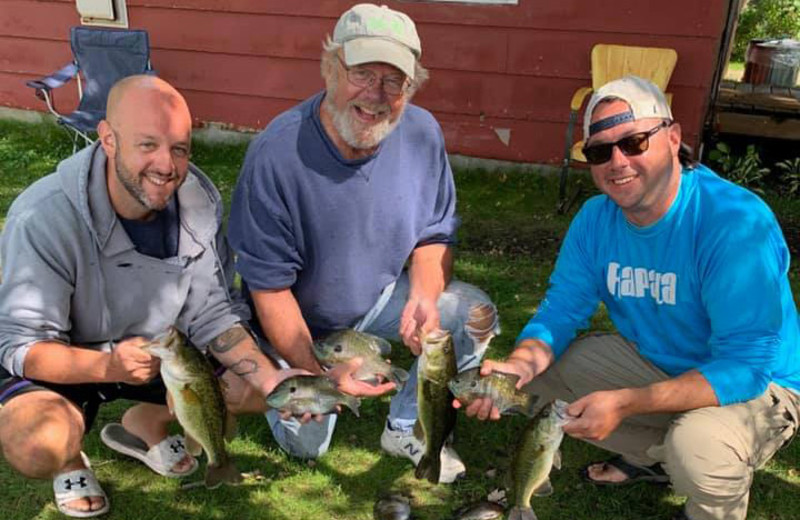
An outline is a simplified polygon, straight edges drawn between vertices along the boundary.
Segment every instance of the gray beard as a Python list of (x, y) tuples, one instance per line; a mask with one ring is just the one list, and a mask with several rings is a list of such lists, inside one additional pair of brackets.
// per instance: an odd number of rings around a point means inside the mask
[(366, 150), (374, 148), (394, 130), (399, 122), (399, 116), (393, 123), (388, 118), (370, 127), (359, 132), (355, 129), (361, 125), (359, 121), (355, 120), (351, 113), (347, 108), (343, 111), (338, 111), (333, 102), (333, 92), (329, 89), (325, 99), (326, 107), (331, 115), (334, 127), (341, 138), (352, 148), (362, 150)]

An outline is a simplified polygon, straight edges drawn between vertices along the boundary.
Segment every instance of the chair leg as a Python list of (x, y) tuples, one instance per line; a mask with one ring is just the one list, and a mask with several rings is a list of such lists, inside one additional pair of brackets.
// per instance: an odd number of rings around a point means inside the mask
[(572, 141), (575, 123), (577, 122), (578, 111), (571, 109), (566, 133), (565, 142), (564, 157), (560, 173), (559, 186), (559, 199), (557, 209), (557, 214), (564, 214), (565, 208), (567, 201), (566, 186), (571, 156)]

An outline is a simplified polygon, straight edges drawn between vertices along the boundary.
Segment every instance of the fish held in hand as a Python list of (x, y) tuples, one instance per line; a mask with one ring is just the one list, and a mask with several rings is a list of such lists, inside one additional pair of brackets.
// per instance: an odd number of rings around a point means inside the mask
[(321, 364), (327, 367), (346, 362), (356, 357), (362, 358), (362, 364), (353, 375), (353, 379), (373, 383), (378, 383), (382, 381), (392, 381), (400, 391), (409, 377), (408, 371), (393, 366), (383, 358), (391, 349), (389, 342), (382, 338), (352, 329), (344, 329), (330, 334), (322, 340), (315, 341), (312, 346), (314, 355)]
[(561, 464), (559, 448), (564, 435), (563, 426), (572, 418), (566, 413), (567, 403), (557, 400), (545, 406), (533, 419), (527, 423), (523, 431), (511, 464), (512, 502), (508, 520), (535, 520), (536, 516), (530, 505), (531, 496), (546, 496), (553, 493), (549, 478), (552, 466), (560, 470)]
[(425, 451), (417, 465), (415, 476), (419, 479), (426, 479), (432, 483), (438, 483), (441, 470), (441, 451), (446, 440), (454, 428), (456, 419), (456, 411), (452, 406), (452, 395), (446, 384), (457, 374), (454, 345), (451, 334), (447, 331), (436, 330), (429, 333), (422, 342), (422, 354), (418, 361), (418, 385), (417, 389), (418, 411), (415, 433), (424, 443)]
[(360, 401), (356, 397), (345, 394), (337, 389), (335, 383), (325, 376), (299, 375), (284, 379), (269, 395), (266, 400), (267, 404), (272, 408), (284, 412), (288, 412), (295, 416), (301, 416), (307, 413), (314, 415), (321, 415), (335, 412), (340, 404), (349, 408), (358, 417)]
[(174, 414), (186, 433), (187, 441), (187, 450), (194, 455), (199, 455), (198, 444), (205, 452), (208, 459), (207, 469), (204, 482), (207, 488), (214, 488), (224, 483), (241, 483), (242, 477), (225, 449), (225, 438), (234, 436), (233, 418), (228, 414), (219, 381), (214, 374), (211, 364), (199, 350), (188, 343), (180, 332), (173, 327), (165, 334), (155, 339), (143, 349), (161, 359), (160, 370), (161, 376), (170, 395)]
[(510, 414), (519, 413), (530, 417), (534, 415), (536, 405), (539, 399), (537, 395), (529, 394), (516, 388), (516, 384), (519, 379), (518, 375), (495, 372), (483, 377), (480, 374), (480, 368), (474, 368), (460, 373), (450, 381), (448, 385), (454, 396), (465, 406), (480, 398), (490, 398), (501, 414)]

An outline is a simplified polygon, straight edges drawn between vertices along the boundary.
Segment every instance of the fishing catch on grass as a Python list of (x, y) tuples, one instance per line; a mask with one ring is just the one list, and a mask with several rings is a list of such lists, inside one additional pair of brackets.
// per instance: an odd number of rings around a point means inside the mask
[(549, 477), (552, 467), (561, 468), (559, 447), (564, 436), (563, 427), (571, 418), (566, 411), (568, 405), (565, 401), (556, 400), (543, 408), (538, 415), (529, 421), (525, 426), (513, 457), (510, 470), (512, 503), (507, 520), (536, 520), (536, 516), (530, 505), (531, 496), (547, 496), (553, 492)]
[(321, 415), (335, 412), (340, 404), (348, 407), (358, 418), (360, 401), (355, 397), (345, 394), (338, 390), (334, 382), (326, 376), (304, 375), (298, 375), (283, 380), (268, 396), (266, 402), (272, 408), (298, 417), (308, 413), (315, 415)]
[(417, 390), (418, 408), (418, 415), (414, 430), (416, 435), (424, 442), (425, 451), (417, 465), (415, 473), (416, 478), (425, 479), (434, 484), (439, 482), (441, 467), (440, 453), (455, 424), (457, 411), (452, 407), (452, 395), (448, 388), (448, 383), (456, 374), (455, 350), (451, 334), (443, 330), (436, 330), (427, 334), (422, 343), (422, 353), (418, 361), (418, 386)]
[(539, 397), (519, 390), (515, 387), (520, 376), (498, 372), (493, 372), (489, 375), (481, 377), (479, 368), (474, 368), (457, 374), (448, 385), (454, 396), (465, 406), (480, 398), (490, 398), (501, 414), (510, 414), (519, 413), (531, 418), (534, 414)]
[(337, 364), (346, 362), (356, 357), (360, 357), (364, 361), (352, 377), (360, 381), (375, 383), (386, 381), (394, 382), (398, 390), (402, 389), (409, 376), (407, 371), (393, 366), (382, 357), (391, 352), (391, 344), (386, 340), (376, 336), (351, 329), (345, 329), (332, 333), (323, 339), (313, 343), (312, 347), (315, 356), (320, 363), (327, 368)]
[(171, 398), (172, 410), (186, 433), (187, 451), (194, 456), (199, 455), (202, 448), (205, 452), (208, 460), (205, 481), (206, 488), (214, 488), (224, 483), (238, 483), (243, 479), (225, 448), (226, 431), (231, 438), (235, 429), (232, 417), (227, 412), (219, 381), (214, 374), (212, 366), (200, 351), (189, 344), (178, 330), (172, 327), (166, 334), (157, 338), (145, 348), (153, 355), (161, 359), (160, 373)]

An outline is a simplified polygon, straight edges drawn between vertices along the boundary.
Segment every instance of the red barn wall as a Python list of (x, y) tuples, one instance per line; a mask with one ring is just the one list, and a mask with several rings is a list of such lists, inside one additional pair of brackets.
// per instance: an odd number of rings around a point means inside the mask
[[(668, 91), (674, 93), (673, 108), (689, 143), (696, 143), (706, 111), (728, 0), (675, 0), (668, 2), (649, 0), (520, 0), (518, 6), (497, 6), (411, 1), (386, 3), (409, 14), (417, 24), (423, 46), (422, 63), (431, 70), (431, 79), (414, 101), (432, 111), (442, 125), (450, 152), (479, 157), (526, 162), (557, 163), (562, 155), (569, 103), (574, 90), (590, 83), (589, 51), (596, 42), (673, 47), (680, 57)], [(185, 94), (198, 124), (209, 121), (222, 122), (238, 128), (262, 128), (276, 115), (323, 88), (318, 66), (322, 39), (333, 30), (337, 17), (355, 2), (340, 0), (127, 0), (130, 27), (149, 31), (154, 69)], [(0, 0), (0, 105), (42, 111), (43, 107), (24, 81), (55, 71), (70, 60), (68, 31), (80, 22), (72, 0)], [(74, 107), (74, 86), (56, 94), (60, 110)], [(509, 131), (510, 138), (505, 144), (496, 131)]]

